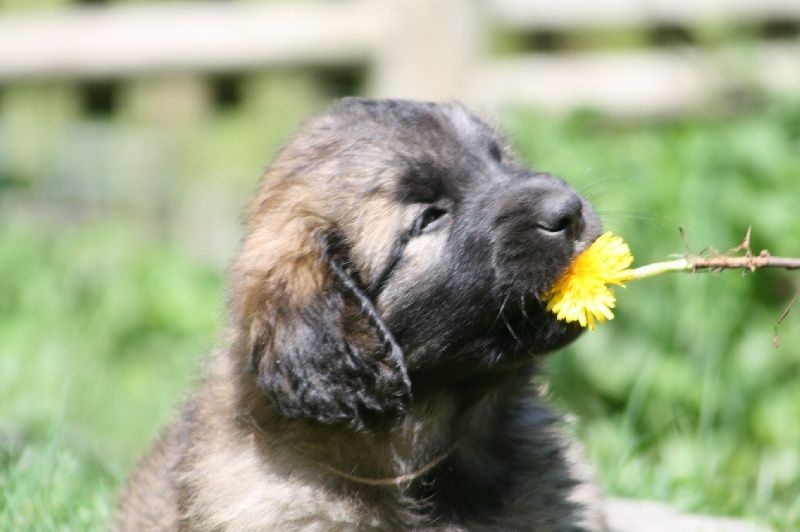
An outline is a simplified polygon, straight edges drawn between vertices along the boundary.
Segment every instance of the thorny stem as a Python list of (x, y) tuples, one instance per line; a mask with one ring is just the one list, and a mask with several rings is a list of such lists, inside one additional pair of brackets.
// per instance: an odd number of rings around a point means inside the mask
[[(769, 255), (768, 250), (763, 250), (757, 255), (753, 254), (750, 247), (751, 235), (751, 226), (747, 231), (741, 244), (727, 252), (730, 254), (722, 254), (709, 257), (703, 257), (691, 255), (685, 231), (682, 226), (679, 230), (687, 249), (687, 253), (684, 258), (670, 261), (658, 262), (623, 272), (621, 281), (648, 278), (662, 273), (683, 271), (694, 272), (699, 270), (712, 271), (720, 271), (724, 269), (746, 269), (752, 272), (760, 268), (770, 267), (788, 269), (800, 269), (800, 258), (774, 257)], [(732, 254), (741, 251), (746, 253), (742, 256), (733, 256)]]
[[(800, 258), (778, 257), (770, 256), (766, 250), (762, 250), (757, 256), (752, 253), (750, 246), (751, 229), (749, 228), (742, 243), (725, 254), (708, 257), (693, 256), (690, 252), (684, 229), (680, 228), (681, 235), (687, 248), (687, 253), (684, 258), (654, 263), (630, 270), (622, 271), (617, 281), (622, 282), (650, 277), (669, 272), (685, 272), (708, 271), (716, 272), (726, 269), (745, 269), (752, 272), (757, 269), (770, 267), (791, 270), (800, 269)], [(773, 342), (776, 348), (780, 346), (781, 340), (778, 332), (778, 328), (800, 297), (799, 289), (775, 325), (775, 334)], [(744, 256), (734, 256), (733, 253), (745, 251)]]
[(737, 257), (722, 255), (710, 258), (689, 256), (685, 258), (669, 261), (653, 263), (625, 272), (626, 280), (641, 279), (669, 272), (678, 272), (682, 271), (693, 272), (701, 270), (718, 271), (725, 269), (746, 269), (750, 271), (767, 267), (790, 269), (800, 269), (800, 258), (774, 257), (764, 252), (758, 255), (748, 255)]

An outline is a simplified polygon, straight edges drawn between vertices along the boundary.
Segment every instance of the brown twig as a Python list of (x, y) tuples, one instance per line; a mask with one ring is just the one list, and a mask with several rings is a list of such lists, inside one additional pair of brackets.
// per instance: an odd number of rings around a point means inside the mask
[(721, 255), (713, 257), (697, 257), (689, 256), (685, 258), (693, 270), (701, 270), (746, 269), (752, 272), (760, 268), (770, 267), (775, 268), (781, 268), (789, 270), (800, 269), (800, 258), (780, 257), (770, 256), (765, 250), (758, 255), (749, 254), (742, 256)]
[[(747, 231), (741, 244), (731, 249), (725, 254), (715, 254), (709, 257), (693, 255), (684, 228), (680, 227), (679, 229), (686, 251), (683, 259), (669, 262), (652, 264), (637, 270), (641, 277), (658, 274), (663, 271), (688, 271), (695, 272), (699, 270), (714, 271), (720, 271), (724, 269), (743, 269), (751, 272), (764, 267), (781, 268), (789, 270), (800, 269), (800, 258), (788, 257), (772, 257), (767, 250), (763, 250), (757, 255), (752, 254), (751, 241), (752, 227), (748, 227)], [(800, 290), (798, 290), (789, 304), (775, 323), (773, 343), (777, 349), (782, 344), (778, 328), (788, 315), (797, 302), (800, 295)], [(734, 256), (743, 250), (745, 255)]]
[(777, 348), (779, 348), (781, 344), (781, 341), (778, 329), (780, 325), (784, 320), (795, 305), (800, 295), (800, 290), (798, 290), (787, 307), (783, 312), (777, 321), (774, 327), (774, 332), (773, 345)]
[(692, 253), (691, 252), (691, 248), (685, 228), (683, 226), (679, 226), (679, 232), (687, 255)]
[[(752, 226), (749, 226), (741, 243), (724, 254), (715, 254), (710, 257), (698, 256), (692, 254), (685, 229), (681, 226), (679, 230), (686, 250), (685, 258), (692, 271), (703, 270), (746, 269), (752, 272), (759, 268), (768, 267), (790, 269), (800, 269), (800, 258), (776, 257), (771, 256), (767, 250), (763, 250), (757, 255), (752, 254), (751, 245)], [(744, 250), (744, 255), (740, 256), (734, 255)]]

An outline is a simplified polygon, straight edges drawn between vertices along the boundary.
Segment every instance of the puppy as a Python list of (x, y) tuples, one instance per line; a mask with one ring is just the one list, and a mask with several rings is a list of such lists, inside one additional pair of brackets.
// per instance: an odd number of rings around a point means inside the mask
[(210, 360), (203, 383), (130, 480), (116, 517), (117, 530), (552, 530), (603, 529), (598, 507), (581, 495), (591, 485), (560, 434), (557, 417), (544, 406), (532, 381), (542, 357), (576, 339), (582, 330), (547, 313), (540, 297), (578, 254), (600, 234), (600, 222), (590, 205), (559, 178), (522, 168), (499, 133), (459, 105), (390, 100), (346, 99), (304, 125), (270, 165), (247, 215), (246, 235), (229, 272), (229, 325), (221, 348)]

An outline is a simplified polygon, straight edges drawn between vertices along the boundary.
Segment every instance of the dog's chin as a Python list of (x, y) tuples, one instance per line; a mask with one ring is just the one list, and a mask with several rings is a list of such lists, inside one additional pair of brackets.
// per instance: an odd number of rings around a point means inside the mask
[(467, 380), (470, 388), (476, 386), (474, 378), (488, 385), (505, 376), (513, 375), (522, 368), (549, 354), (566, 346), (577, 339), (585, 330), (577, 324), (560, 321), (551, 313), (540, 307), (536, 312), (532, 309), (524, 313), (511, 311), (505, 319), (501, 318), (489, 334), (468, 340), (460, 346), (453, 346), (443, 351), (438, 348), (431, 350), (427, 346), (410, 351), (409, 370), (416, 393), (425, 393), (430, 390), (440, 390), (452, 385), (461, 386)]
[(535, 344), (537, 348), (534, 354), (546, 354), (560, 349), (570, 344), (583, 334), (585, 329), (576, 323), (568, 323), (558, 320), (553, 316), (548, 318), (549, 323), (547, 324), (545, 333), (539, 335), (538, 342)]
[(544, 355), (560, 349), (575, 341), (585, 330), (577, 323), (569, 323), (557, 319), (556, 315), (546, 310), (545, 305), (534, 298), (525, 299), (530, 302), (524, 308), (520, 309), (517, 316), (509, 318), (506, 323), (507, 334), (516, 345), (516, 350), (523, 356), (528, 355)]

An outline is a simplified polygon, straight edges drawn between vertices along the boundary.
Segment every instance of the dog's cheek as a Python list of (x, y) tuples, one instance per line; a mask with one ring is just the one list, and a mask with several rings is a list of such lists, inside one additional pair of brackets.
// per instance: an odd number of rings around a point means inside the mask
[(569, 263), (573, 252), (569, 246), (558, 243), (550, 243), (531, 238), (525, 246), (520, 246), (518, 238), (511, 234), (501, 236), (494, 250), (493, 262), (495, 264), (500, 291), (512, 298), (539, 296), (546, 291)]
[(440, 233), (421, 236), (413, 239), (407, 244), (400, 261), (377, 297), (375, 304), (377, 309), (388, 322), (396, 324), (401, 315), (408, 314), (410, 310), (415, 310), (418, 305), (414, 303), (422, 300), (424, 295), (436, 289), (437, 279), (447, 268), (446, 234)]

